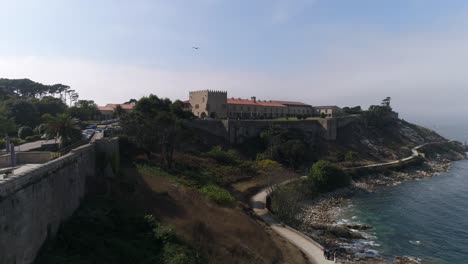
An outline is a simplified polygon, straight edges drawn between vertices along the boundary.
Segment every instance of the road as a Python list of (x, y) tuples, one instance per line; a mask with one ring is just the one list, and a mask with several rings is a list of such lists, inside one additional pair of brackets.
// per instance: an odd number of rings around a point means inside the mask
[[(269, 191), (268, 187), (252, 197), (251, 201), (252, 207), (256, 215), (263, 219), (273, 230), (286, 239), (295, 245), (305, 253), (313, 263), (319, 264), (323, 264), (334, 263), (334, 261), (326, 260), (323, 255), (323, 249), (321, 245), (314, 241), (310, 238), (295, 230), (287, 226), (282, 224), (275, 219), (266, 207), (266, 201)], [(282, 183), (285, 184), (291, 181), (289, 181)]]

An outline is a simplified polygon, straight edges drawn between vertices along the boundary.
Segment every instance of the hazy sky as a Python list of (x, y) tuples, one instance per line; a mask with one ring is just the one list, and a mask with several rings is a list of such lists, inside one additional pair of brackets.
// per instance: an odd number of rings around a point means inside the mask
[[(82, 99), (92, 99), (100, 104), (121, 102), (153, 93), (163, 97), (186, 99), (190, 90), (208, 89), (227, 90), (229, 96), (303, 101), (311, 104), (362, 105), (366, 107), (390, 95), (393, 99), (393, 105), (403, 118), (443, 130), (450, 126), (464, 127), (468, 138), (467, 107), (468, 95), (468, 1), (461, 0), (203, 0), (17, 0), (0, 0), (0, 78), (28, 78), (48, 84), (66, 83), (79, 92)], [(200, 50), (193, 50), (191, 46), (199, 46)]]

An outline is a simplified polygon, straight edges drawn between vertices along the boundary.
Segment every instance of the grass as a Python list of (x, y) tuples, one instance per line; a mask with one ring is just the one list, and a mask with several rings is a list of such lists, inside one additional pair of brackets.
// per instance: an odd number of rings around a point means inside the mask
[[(215, 202), (220, 205), (228, 205), (232, 204), (235, 200), (233, 196), (226, 190), (218, 186), (217, 183), (223, 182), (222, 176), (210, 173), (211, 172), (204, 171), (200, 173), (198, 172), (192, 172), (186, 171), (186, 175), (189, 177), (182, 178), (164, 170), (161, 168), (154, 165), (144, 164), (137, 164), (137, 170), (143, 175), (154, 177), (162, 177), (187, 187), (192, 187), (196, 188), (209, 199)], [(220, 166), (215, 168), (218, 170), (236, 170), (236, 168), (224, 166)]]

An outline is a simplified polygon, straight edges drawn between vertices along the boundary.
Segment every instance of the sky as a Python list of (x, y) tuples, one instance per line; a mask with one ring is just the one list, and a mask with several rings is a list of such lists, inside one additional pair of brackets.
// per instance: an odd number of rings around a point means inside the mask
[(461, 140), (468, 139), (468, 10), (468, 1), (462, 0), (245, 0), (98, 0), (0, 0), (0, 78), (27, 78), (47, 84), (62, 83), (69, 85), (79, 93), (81, 99), (91, 99), (99, 104), (118, 103), (151, 94), (173, 99), (188, 99), (188, 91), (207, 89), (228, 91), (228, 97), (236, 97), (301, 101), (315, 105), (362, 106), (366, 108), (388, 96), (392, 97), (392, 106), (404, 119), (433, 128), (447, 136)]

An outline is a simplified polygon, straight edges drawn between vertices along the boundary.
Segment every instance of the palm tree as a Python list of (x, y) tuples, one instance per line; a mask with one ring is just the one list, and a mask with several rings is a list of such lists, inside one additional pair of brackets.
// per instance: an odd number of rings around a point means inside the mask
[(48, 136), (57, 137), (60, 141), (60, 147), (62, 148), (70, 145), (80, 140), (82, 136), (79, 125), (78, 126), (79, 120), (71, 117), (67, 114), (61, 114), (56, 116), (49, 115), (45, 115), (44, 118), (46, 121), (46, 127), (47, 125), (46, 133)]

